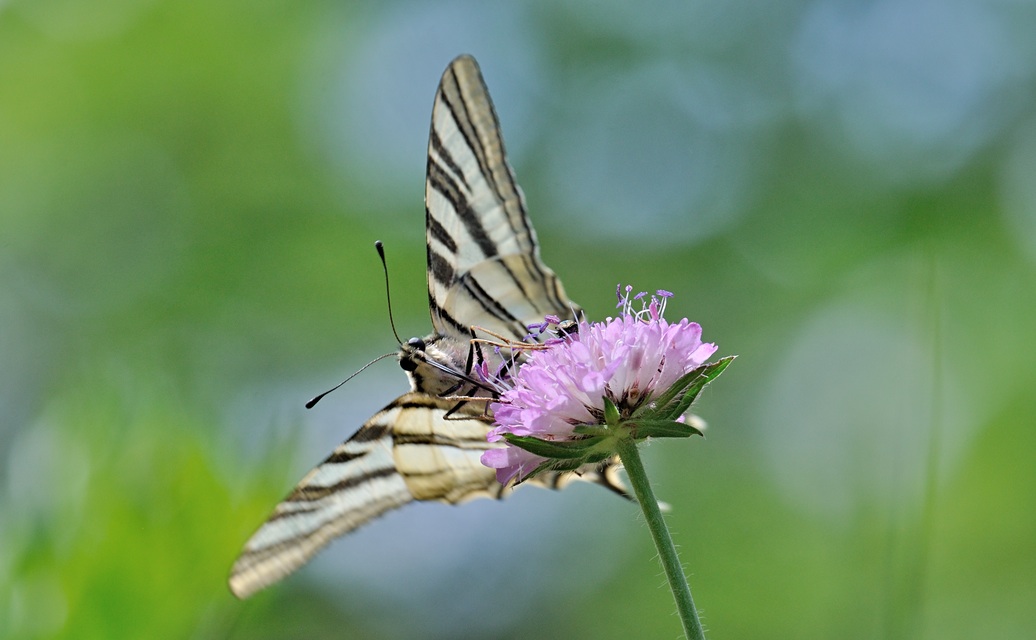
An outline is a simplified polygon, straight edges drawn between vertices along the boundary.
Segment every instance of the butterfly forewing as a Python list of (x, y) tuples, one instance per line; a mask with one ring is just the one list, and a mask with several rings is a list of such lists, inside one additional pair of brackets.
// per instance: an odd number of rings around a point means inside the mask
[(433, 107), (425, 196), (426, 200), (429, 298), (433, 325), (437, 332), (467, 340), (471, 323), (519, 340), (526, 336), (528, 324), (541, 322), (547, 313), (570, 319), (577, 310), (553, 272), (540, 260), (536, 235), (526, 214), (523, 195), (508, 164), (497, 117), (476, 62), (469, 55), (454, 59), (442, 78)]
[[(535, 233), (526, 215), (523, 198), (507, 162), (495, 112), (474, 58), (460, 56), (447, 67), (434, 101), (426, 184), (426, 206), (429, 302), (435, 334), (400, 345), (400, 364), (408, 371), (412, 388), (374, 416), (299, 483), (247, 543), (231, 571), (230, 588), (242, 599), (292, 573), (332, 540), (413, 499), (456, 503), (477, 497), (501, 497), (511, 489), (496, 482), (494, 471), (480, 464), (481, 453), (501, 443), (488, 443), (484, 401), (461, 402), (448, 396), (459, 391), (483, 394), (465, 369), (473, 326), (516, 340), (525, 339), (528, 324), (542, 322), (546, 314), (572, 319), (578, 312), (552, 271), (541, 262)], [(575, 479), (592, 480), (626, 496), (613, 459), (578, 473), (544, 473), (529, 483), (558, 488)]]

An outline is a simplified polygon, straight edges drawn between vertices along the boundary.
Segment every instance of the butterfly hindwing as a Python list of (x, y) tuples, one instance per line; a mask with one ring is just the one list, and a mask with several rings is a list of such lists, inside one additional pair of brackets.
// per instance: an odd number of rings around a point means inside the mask
[(487, 427), (483, 421), (462, 414), (448, 419), (443, 418), (457, 403), (414, 392), (401, 396), (374, 416), (318, 466), (307, 474), (247, 543), (231, 571), (230, 588), (242, 599), (295, 571), (334, 538), (354, 530), (386, 512), (418, 499), (456, 503), (480, 496), (498, 497), (503, 488), (495, 482), (494, 471), (480, 464), (480, 455), (491, 446), (486, 440)]

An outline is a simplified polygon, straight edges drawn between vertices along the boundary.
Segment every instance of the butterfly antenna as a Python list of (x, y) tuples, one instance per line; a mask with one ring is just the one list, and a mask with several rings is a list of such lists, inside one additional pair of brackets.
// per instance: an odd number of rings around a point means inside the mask
[(335, 386), (309, 400), (304, 406), (308, 409), (313, 408), (323, 397), (336, 390), (363, 371), (375, 363), (388, 357), (396, 355), (396, 352), (392, 352), (381, 355), (368, 363), (339, 383)]
[(394, 321), (392, 309), (388, 270), (383, 243), (379, 240), (375, 242), (375, 247), (383, 265), (383, 269), (385, 280), (386, 295), (390, 325), (392, 331), (397, 342), (402, 345), (402, 341), (399, 336), (394, 325)]

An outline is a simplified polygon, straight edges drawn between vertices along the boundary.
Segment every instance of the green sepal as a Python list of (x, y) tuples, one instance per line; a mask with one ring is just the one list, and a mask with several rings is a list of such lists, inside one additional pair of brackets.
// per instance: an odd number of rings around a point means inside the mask
[(643, 405), (634, 413), (633, 418), (651, 415), (652, 418), (657, 418), (663, 409), (676, 400), (680, 393), (684, 391), (700, 374), (702, 367), (698, 367), (680, 377), (674, 384), (653, 399), (651, 403)]
[(508, 443), (534, 454), (544, 458), (560, 460), (579, 459), (588, 456), (593, 448), (607, 437), (602, 435), (574, 440), (549, 441), (529, 436), (519, 436), (506, 433), (502, 435)]
[(516, 485), (533, 478), (542, 473), (549, 471), (566, 472), (578, 470), (585, 462), (582, 460), (570, 460), (548, 459), (541, 463), (531, 472), (522, 476), (515, 483)]
[(613, 402), (606, 396), (602, 397), (604, 405), (605, 424), (610, 427), (614, 427), (618, 425), (621, 417), (619, 410)]
[(585, 463), (585, 459), (579, 459), (577, 460), (555, 460), (544, 463), (548, 469), (560, 472), (576, 471), (578, 469)]
[(703, 389), (723, 372), (737, 356), (728, 356), (715, 362), (700, 366), (679, 379), (671, 388), (664, 393), (653, 403), (654, 407), (646, 412), (649, 419), (666, 420), (674, 420), (685, 413)]
[(671, 420), (639, 420), (634, 423), (633, 432), (638, 440), (645, 438), (688, 437), (695, 435), (703, 436), (704, 434), (692, 425)]
[(592, 452), (582, 460), (580, 466), (587, 464), (596, 464), (609, 459), (616, 455), (614, 450), (603, 449), (598, 451)]
[(586, 425), (577, 425), (573, 427), (573, 433), (584, 436), (608, 436), (613, 435), (613, 431), (609, 427), (596, 424), (590, 424)]
[(515, 482), (515, 486), (516, 486), (544, 472), (556, 467), (558, 461), (554, 460), (546, 460), (538, 465), (534, 470), (527, 474), (523, 475), (519, 474), (519, 475)]

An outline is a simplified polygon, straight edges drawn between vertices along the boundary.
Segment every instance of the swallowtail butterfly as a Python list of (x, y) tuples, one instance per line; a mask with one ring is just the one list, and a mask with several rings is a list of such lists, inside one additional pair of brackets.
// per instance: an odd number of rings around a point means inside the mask
[[(495, 472), (479, 463), (482, 451), (502, 444), (486, 442), (485, 403), (450, 400), (469, 379), (472, 326), (518, 342), (527, 338), (529, 324), (541, 323), (547, 314), (572, 319), (581, 311), (567, 296), (556, 274), (540, 260), (536, 235), (526, 213), (524, 199), (508, 164), (496, 114), (475, 59), (465, 55), (451, 62), (441, 79), (433, 105), (425, 187), (428, 291), (433, 335), (402, 344), (398, 356), (412, 389), (388, 404), (303, 478), (250, 539), (231, 569), (229, 584), (234, 594), (243, 599), (292, 573), (334, 539), (416, 499), (454, 504), (478, 497), (502, 498), (512, 490), (496, 482)], [(626, 496), (615, 459), (575, 472), (544, 473), (527, 483), (557, 488), (577, 479), (594, 481)]]

